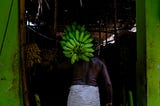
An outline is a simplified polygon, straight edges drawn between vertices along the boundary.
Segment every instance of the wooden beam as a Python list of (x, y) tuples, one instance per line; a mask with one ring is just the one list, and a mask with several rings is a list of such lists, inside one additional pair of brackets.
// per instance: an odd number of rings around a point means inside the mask
[(26, 35), (25, 22), (26, 21), (25, 18), (25, 0), (21, 0), (19, 1), (20, 3), (20, 7), (19, 5), (20, 9), (20, 15), (19, 19), (20, 17), (19, 23), (20, 37), (20, 48), (21, 62), (22, 76), (23, 91), (24, 101), (24, 106), (30, 106), (29, 98), (28, 93), (27, 83), (26, 78), (26, 70), (25, 66), (24, 51), (25, 39)]

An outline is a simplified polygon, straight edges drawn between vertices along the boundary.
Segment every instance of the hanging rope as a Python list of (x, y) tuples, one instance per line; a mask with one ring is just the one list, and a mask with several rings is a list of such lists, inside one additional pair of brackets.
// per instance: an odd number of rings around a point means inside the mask
[(30, 26), (26, 26), (27, 28), (35, 33), (40, 36), (46, 39), (50, 40), (54, 41), (53, 40), (57, 41), (57, 39), (55, 39), (48, 37), (47, 36), (43, 34), (38, 32), (31, 27)]
[(80, 5), (82, 8), (83, 5), (82, 0), (80, 0)]
[(42, 0), (38, 0), (38, 10), (36, 18), (37, 20), (38, 18), (42, 13)]
[[(36, 19), (38, 19), (41, 14), (42, 16), (43, 10), (43, 0), (38, 0), (38, 10), (36, 11), (38, 11), (36, 15)], [(46, 5), (49, 10), (51, 9), (48, 2), (46, 1), (48, 0), (44, 0), (44, 1)]]
[(46, 1), (48, 0), (44, 0), (48, 9), (51, 9), (48, 2)]
[(0, 55), (1, 55), (3, 48), (3, 47), (7, 33), (9, 23), (11, 15), (12, 8), (13, 6), (13, 1), (15, 0), (12, 0), (10, 5), (10, 9), (9, 9), (7, 21), (6, 25), (3, 36), (2, 41), (2, 43), (0, 49)]

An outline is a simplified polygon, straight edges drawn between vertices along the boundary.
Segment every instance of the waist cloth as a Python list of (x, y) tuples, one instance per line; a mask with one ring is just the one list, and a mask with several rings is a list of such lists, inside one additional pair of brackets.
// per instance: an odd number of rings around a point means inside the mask
[(73, 85), (70, 87), (70, 91), (68, 97), (67, 106), (100, 106), (100, 102), (99, 89), (97, 86), (83, 85)]

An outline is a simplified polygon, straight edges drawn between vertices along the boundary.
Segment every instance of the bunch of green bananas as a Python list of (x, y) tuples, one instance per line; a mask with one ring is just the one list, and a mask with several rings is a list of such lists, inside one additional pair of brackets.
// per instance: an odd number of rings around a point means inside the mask
[(51, 48), (49, 49), (44, 49), (41, 51), (42, 63), (44, 65), (50, 65), (52, 62), (56, 62), (57, 60), (57, 49), (55, 48)]
[(91, 35), (86, 29), (84, 25), (81, 26), (74, 22), (74, 23), (71, 24), (66, 26), (64, 30), (64, 35), (63, 33), (62, 40), (60, 42), (61, 45), (63, 50), (63, 53), (66, 57), (71, 59), (71, 64), (73, 64), (80, 59), (85, 61), (88, 62), (90, 61), (90, 58), (94, 56), (93, 53), (94, 51), (93, 46), (93, 42), (92, 44), (93, 39)]
[(41, 51), (36, 43), (30, 43), (28, 44), (27, 44), (25, 49), (26, 61), (26, 65), (29, 69), (30, 68), (36, 63), (41, 63), (41, 58), (40, 53)]

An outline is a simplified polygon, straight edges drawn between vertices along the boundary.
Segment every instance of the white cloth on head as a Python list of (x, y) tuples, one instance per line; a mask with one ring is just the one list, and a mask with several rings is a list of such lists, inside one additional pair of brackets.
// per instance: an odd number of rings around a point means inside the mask
[(68, 97), (67, 106), (100, 106), (100, 102), (99, 91), (98, 87), (94, 86), (86, 85), (72, 85), (70, 89), (70, 91)]

